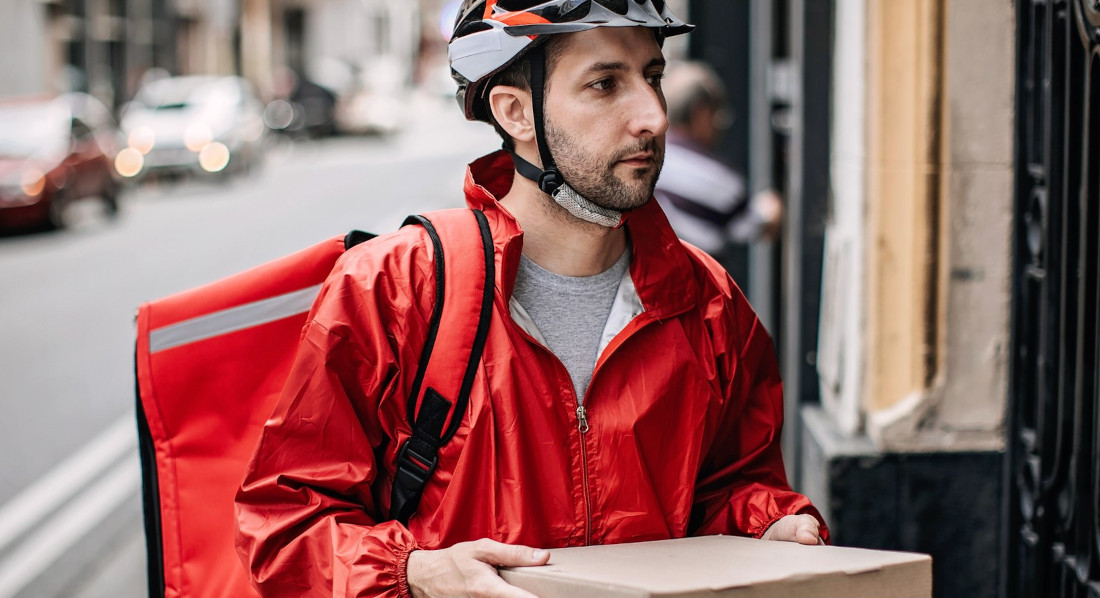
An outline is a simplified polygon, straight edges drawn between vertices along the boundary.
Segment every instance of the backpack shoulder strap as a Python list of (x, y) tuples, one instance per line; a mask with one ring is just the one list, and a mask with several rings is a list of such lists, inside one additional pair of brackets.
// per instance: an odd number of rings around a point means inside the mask
[[(425, 485), (436, 469), (439, 449), (452, 438), (462, 421), (489, 328), (495, 280), (495, 259), (493, 241), (485, 215), (479, 210), (456, 209), (434, 212), (429, 216), (410, 216), (404, 224), (418, 224), (425, 228), (433, 244), (435, 276), (435, 303), (429, 324), (429, 329), (408, 400), (408, 418), (413, 434), (399, 449), (391, 500), (390, 516), (404, 524), (415, 512)], [(479, 256), (483, 259), (469, 259), (465, 256)]]

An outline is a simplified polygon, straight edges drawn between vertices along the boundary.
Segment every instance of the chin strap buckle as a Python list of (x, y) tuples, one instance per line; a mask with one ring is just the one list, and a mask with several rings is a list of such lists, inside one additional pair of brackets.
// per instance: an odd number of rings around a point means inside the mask
[(537, 182), (540, 190), (549, 195), (553, 195), (564, 182), (562, 177), (556, 169), (553, 169), (542, 172)]

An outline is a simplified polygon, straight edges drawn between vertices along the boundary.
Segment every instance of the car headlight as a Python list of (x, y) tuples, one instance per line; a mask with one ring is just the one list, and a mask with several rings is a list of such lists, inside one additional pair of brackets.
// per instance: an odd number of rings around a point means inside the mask
[(129, 133), (127, 140), (128, 146), (143, 155), (147, 154), (155, 147), (156, 141), (156, 136), (153, 130), (148, 127), (138, 127)]
[(27, 168), (23, 173), (21, 179), (21, 189), (26, 196), (34, 198), (40, 196), (45, 189), (46, 181), (45, 173), (36, 168)]
[(144, 165), (144, 156), (141, 151), (133, 147), (127, 147), (117, 154), (114, 161), (114, 165), (117, 172), (124, 177), (133, 177), (140, 173)]
[(207, 144), (201, 151), (199, 157), (200, 166), (205, 170), (212, 173), (219, 172), (225, 169), (230, 160), (230, 151), (226, 145), (220, 142), (215, 141)]
[(207, 124), (200, 122), (196, 122), (189, 125), (185, 131), (184, 138), (184, 142), (186, 147), (193, 152), (198, 153), (202, 151), (214, 138), (213, 132)]

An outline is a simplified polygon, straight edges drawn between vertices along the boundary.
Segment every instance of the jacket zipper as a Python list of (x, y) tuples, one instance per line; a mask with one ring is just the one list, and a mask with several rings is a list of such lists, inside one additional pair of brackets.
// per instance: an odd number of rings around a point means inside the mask
[[(589, 427), (585, 405), (578, 396), (576, 414), (578, 422), (578, 430), (580, 434), (582, 475), (582, 485), (585, 503), (585, 546), (592, 545), (592, 505), (589, 485), (588, 462), (588, 455), (586, 438)], [(603, 351), (604, 355), (610, 354), (628, 337), (655, 320), (643, 316), (634, 318)], [(602, 356), (598, 360), (592, 376), (593, 381), (604, 360)], [(628, 332), (624, 336), (623, 332)]]
[(589, 486), (588, 465), (586, 440), (586, 436), (589, 429), (585, 408), (578, 398), (578, 406), (576, 410), (576, 414), (578, 419), (578, 429), (580, 434), (582, 477), (582, 483), (585, 505), (585, 546), (591, 545), (592, 541), (592, 511), (591, 496)]
[[(592, 504), (589, 483), (587, 445), (586, 438), (589, 428), (586, 409), (579, 396), (576, 398), (577, 406), (575, 412), (578, 422), (578, 430), (580, 434), (582, 477), (582, 487), (585, 504), (585, 530), (584, 541), (586, 546), (592, 544)], [(630, 336), (656, 319), (651, 317), (646, 319), (647, 314), (633, 319), (605, 349), (603, 353), (608, 354), (620, 346), (625, 338)], [(528, 341), (544, 350), (564, 368), (557, 356), (520, 327), (513, 322)], [(602, 363), (603, 359), (598, 359), (593, 374), (593, 380)]]
[[(591, 545), (592, 531), (592, 512), (591, 495), (589, 487), (587, 449), (586, 436), (589, 429), (586, 410), (580, 398), (575, 396), (577, 406), (575, 413), (577, 420), (577, 428), (580, 434), (580, 454), (582, 474), (582, 489), (584, 498), (585, 516), (585, 526), (584, 541), (586, 546)], [(526, 332), (521, 330), (521, 334), (527, 337), (530, 342), (539, 347), (557, 361), (560, 367), (564, 370), (564, 366), (554, 353), (544, 346)]]

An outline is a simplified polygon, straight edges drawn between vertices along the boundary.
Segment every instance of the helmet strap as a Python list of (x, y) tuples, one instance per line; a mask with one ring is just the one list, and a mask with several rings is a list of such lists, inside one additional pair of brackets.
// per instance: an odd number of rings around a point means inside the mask
[(544, 101), (546, 78), (546, 65), (544, 49), (541, 44), (528, 52), (531, 76), (530, 82), (532, 97), (535, 135), (542, 165), (541, 169), (522, 158), (515, 151), (510, 152), (517, 172), (522, 176), (536, 183), (541, 191), (549, 195), (562, 207), (579, 219), (610, 228), (617, 228), (625, 222), (625, 215), (621, 212), (599, 206), (582, 195), (566, 183), (555, 163), (546, 138), (544, 118)]
[[(596, 204), (582, 195), (565, 182), (560, 182), (549, 195), (559, 205), (576, 218), (609, 228), (617, 228), (625, 224), (625, 214), (619, 211), (603, 207)], [(513, 151), (510, 151), (517, 173), (524, 177), (539, 184), (542, 189), (541, 180), (546, 180), (551, 172), (544, 171), (526, 160)], [(557, 174), (556, 170), (551, 173)]]
[(544, 48), (540, 44), (528, 53), (531, 78), (530, 82), (532, 97), (535, 135), (543, 168), (537, 179), (533, 179), (544, 193), (551, 195), (563, 184), (564, 180), (557, 168), (548, 144), (545, 131), (544, 112), (544, 102), (546, 78), (546, 64)]

